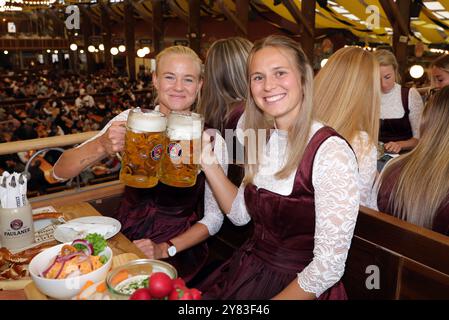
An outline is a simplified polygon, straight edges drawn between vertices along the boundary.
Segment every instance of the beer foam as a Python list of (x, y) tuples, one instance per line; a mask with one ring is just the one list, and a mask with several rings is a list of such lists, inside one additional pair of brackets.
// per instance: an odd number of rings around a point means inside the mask
[(167, 131), (167, 135), (169, 139), (174, 140), (187, 140), (200, 139), (202, 134), (202, 120), (200, 115), (196, 113), (186, 114), (188, 115), (177, 113), (171, 113), (168, 118)]
[(127, 121), (127, 127), (131, 129), (146, 132), (162, 132), (166, 130), (167, 120), (164, 114), (153, 110), (146, 112), (141, 111), (137, 108), (130, 112)]

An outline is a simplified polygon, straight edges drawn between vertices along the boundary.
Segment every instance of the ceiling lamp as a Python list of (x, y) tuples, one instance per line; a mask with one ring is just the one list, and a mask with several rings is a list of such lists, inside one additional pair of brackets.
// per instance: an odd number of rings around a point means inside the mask
[(89, 45), (88, 47), (88, 51), (92, 53), (95, 51), (95, 47), (93, 45)]
[(72, 51), (76, 51), (78, 47), (77, 44), (73, 43), (71, 45), (70, 43), (70, 48)]
[(413, 65), (410, 69), (410, 71), (409, 71), (412, 78), (417, 79), (421, 78), (423, 76), (424, 72), (424, 68), (420, 65)]
[(104, 44), (99, 44), (98, 49), (102, 51), (104, 51)]
[(149, 47), (145, 47), (141, 49), (144, 50), (145, 54), (149, 54), (150, 52), (150, 48)]
[(124, 45), (120, 45), (118, 48), (119, 51), (121, 52), (125, 52), (126, 51), (126, 47)]
[(4, 50), (4, 54), (7, 55), (9, 52), (6, 50)]
[(82, 48), (79, 52), (81, 53), (79, 54), (83, 54), (84, 52), (84, 50)]
[(139, 58), (143, 58), (146, 54), (144, 50), (145, 49), (138, 49), (137, 51), (137, 55)]
[(110, 49), (110, 53), (113, 55), (117, 55), (119, 52), (118, 48), (117, 47), (113, 47)]
[(322, 59), (320, 63), (322, 69), (324, 66), (325, 66), (328, 61), (328, 59), (326, 58), (324, 59)]
[(54, 54), (58, 54), (58, 50), (54, 50)]

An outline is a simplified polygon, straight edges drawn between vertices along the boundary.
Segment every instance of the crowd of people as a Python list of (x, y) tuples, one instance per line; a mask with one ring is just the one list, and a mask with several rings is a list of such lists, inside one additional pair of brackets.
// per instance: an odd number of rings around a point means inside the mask
[[(111, 119), (124, 110), (133, 107), (153, 104), (151, 78), (144, 74), (136, 81), (130, 82), (126, 77), (119, 77), (115, 78), (113, 74), (101, 74), (88, 76), (59, 74), (48, 74), (43, 71), (38, 73), (18, 75), (14, 77), (5, 77), (0, 80), (0, 142), (9, 142), (79, 133), (100, 130)], [(11, 172), (22, 172), (31, 154), (27, 156), (22, 153), (17, 154), (3, 155), (0, 158), (0, 170)], [(45, 193), (46, 187), (50, 187), (56, 183), (42, 178), (39, 162), (30, 166), (33, 173), (29, 188), (33, 195)], [(117, 162), (111, 158), (104, 162), (105, 169), (101, 174), (99, 170), (91, 172), (87, 171), (82, 174), (84, 182), (99, 175), (112, 174), (117, 172)], [(60, 154), (50, 153), (45, 155), (45, 160), (53, 165)]]
[[(173, 111), (198, 111), (206, 120), (207, 131), (203, 132), (201, 166), (194, 187), (176, 188), (160, 182), (153, 188), (125, 188), (124, 196), (116, 212), (110, 214), (122, 223), (122, 232), (150, 258), (165, 259), (176, 267), (179, 274), (189, 282), (194, 281), (207, 299), (347, 299), (342, 278), (361, 204), (449, 236), (449, 192), (447, 155), (449, 147), (448, 110), (449, 88), (444, 86), (449, 78), (449, 65), (447, 55), (435, 61), (430, 70), (433, 87), (424, 98), (415, 89), (401, 87), (396, 59), (389, 50), (373, 53), (354, 47), (342, 48), (334, 53), (323, 68), (315, 74), (299, 44), (288, 37), (273, 35), (252, 43), (239, 37), (218, 40), (209, 48), (204, 65), (195, 52), (184, 46), (168, 47), (158, 54), (152, 80), (156, 95), (154, 109), (166, 115)], [(120, 99), (120, 109), (105, 103), (105, 113), (115, 110), (113, 118), (101, 115), (106, 121), (99, 123), (100, 132), (86, 142), (65, 151), (53, 166), (53, 177), (62, 182), (74, 177), (86, 169), (124, 149), (127, 117), (131, 108), (142, 103), (132, 97), (128, 100)], [(238, 226), (253, 223), (253, 233), (234, 254), (203, 279), (195, 279), (207, 260), (208, 250), (205, 240), (219, 231), (225, 218)], [(94, 100), (87, 83), (80, 81), (75, 111), (101, 109)], [(246, 161), (243, 166), (232, 167), (235, 159), (228, 156), (235, 143), (244, 148)], [(382, 172), (378, 172), (379, 144), (387, 152), (398, 156), (387, 163)], [(231, 146), (224, 138), (226, 129), (234, 131), (235, 137)], [(247, 134), (250, 130), (263, 131), (251, 140)]]

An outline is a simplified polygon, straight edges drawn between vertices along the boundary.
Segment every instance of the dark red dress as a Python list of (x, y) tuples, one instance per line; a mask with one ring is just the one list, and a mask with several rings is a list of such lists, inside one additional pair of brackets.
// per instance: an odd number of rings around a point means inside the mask
[[(385, 213), (396, 216), (393, 209), (392, 205), (389, 205), (389, 201), (390, 195), (396, 184), (403, 167), (399, 165), (395, 165), (389, 175), (383, 178), (383, 182), (378, 192), (377, 202), (379, 211)], [(448, 196), (438, 210), (434, 217), (434, 220), (432, 226), (432, 230), (449, 236), (449, 194)]]
[[(186, 188), (171, 187), (160, 182), (153, 188), (145, 189), (125, 187), (124, 197), (115, 216), (122, 224), (122, 232), (128, 239), (133, 240), (147, 238), (157, 243), (162, 243), (186, 231), (203, 216), (205, 179), (204, 173), (200, 173), (194, 186)], [(179, 275), (187, 281), (191, 280), (204, 264), (208, 255), (208, 249), (205, 241), (187, 250), (178, 253), (173, 257), (165, 260), (176, 268)]]
[[(241, 248), (236, 251), (231, 258), (209, 276), (198, 288), (203, 291), (205, 299), (270, 299), (281, 291), (297, 278), (297, 273), (301, 272), (313, 259), (315, 219), (314, 189), (312, 183), (313, 160), (318, 149), (325, 140), (332, 136), (339, 136), (334, 130), (328, 127), (324, 127), (315, 134), (306, 148), (303, 159), (300, 164), (296, 173), (292, 193), (286, 197), (255, 186), (250, 184), (245, 187), (245, 204), (254, 224), (254, 232), (251, 238), (246, 241)], [(321, 295), (318, 299), (347, 299), (343, 283), (339, 282)]]
[(411, 139), (413, 136), (412, 130), (409, 118), (409, 112), (410, 114), (408, 99), (410, 88), (401, 87), (401, 99), (404, 110), (404, 117), (397, 119), (381, 119), (380, 122), (379, 137), (379, 141), (386, 143), (393, 141), (401, 141)]

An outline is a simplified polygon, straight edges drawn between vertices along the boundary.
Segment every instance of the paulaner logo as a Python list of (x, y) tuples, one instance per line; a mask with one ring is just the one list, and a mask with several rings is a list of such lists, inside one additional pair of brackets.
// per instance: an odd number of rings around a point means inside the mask
[(19, 230), (23, 225), (23, 221), (19, 219), (17, 219), (13, 220), (10, 224), (10, 227), (14, 230)]

